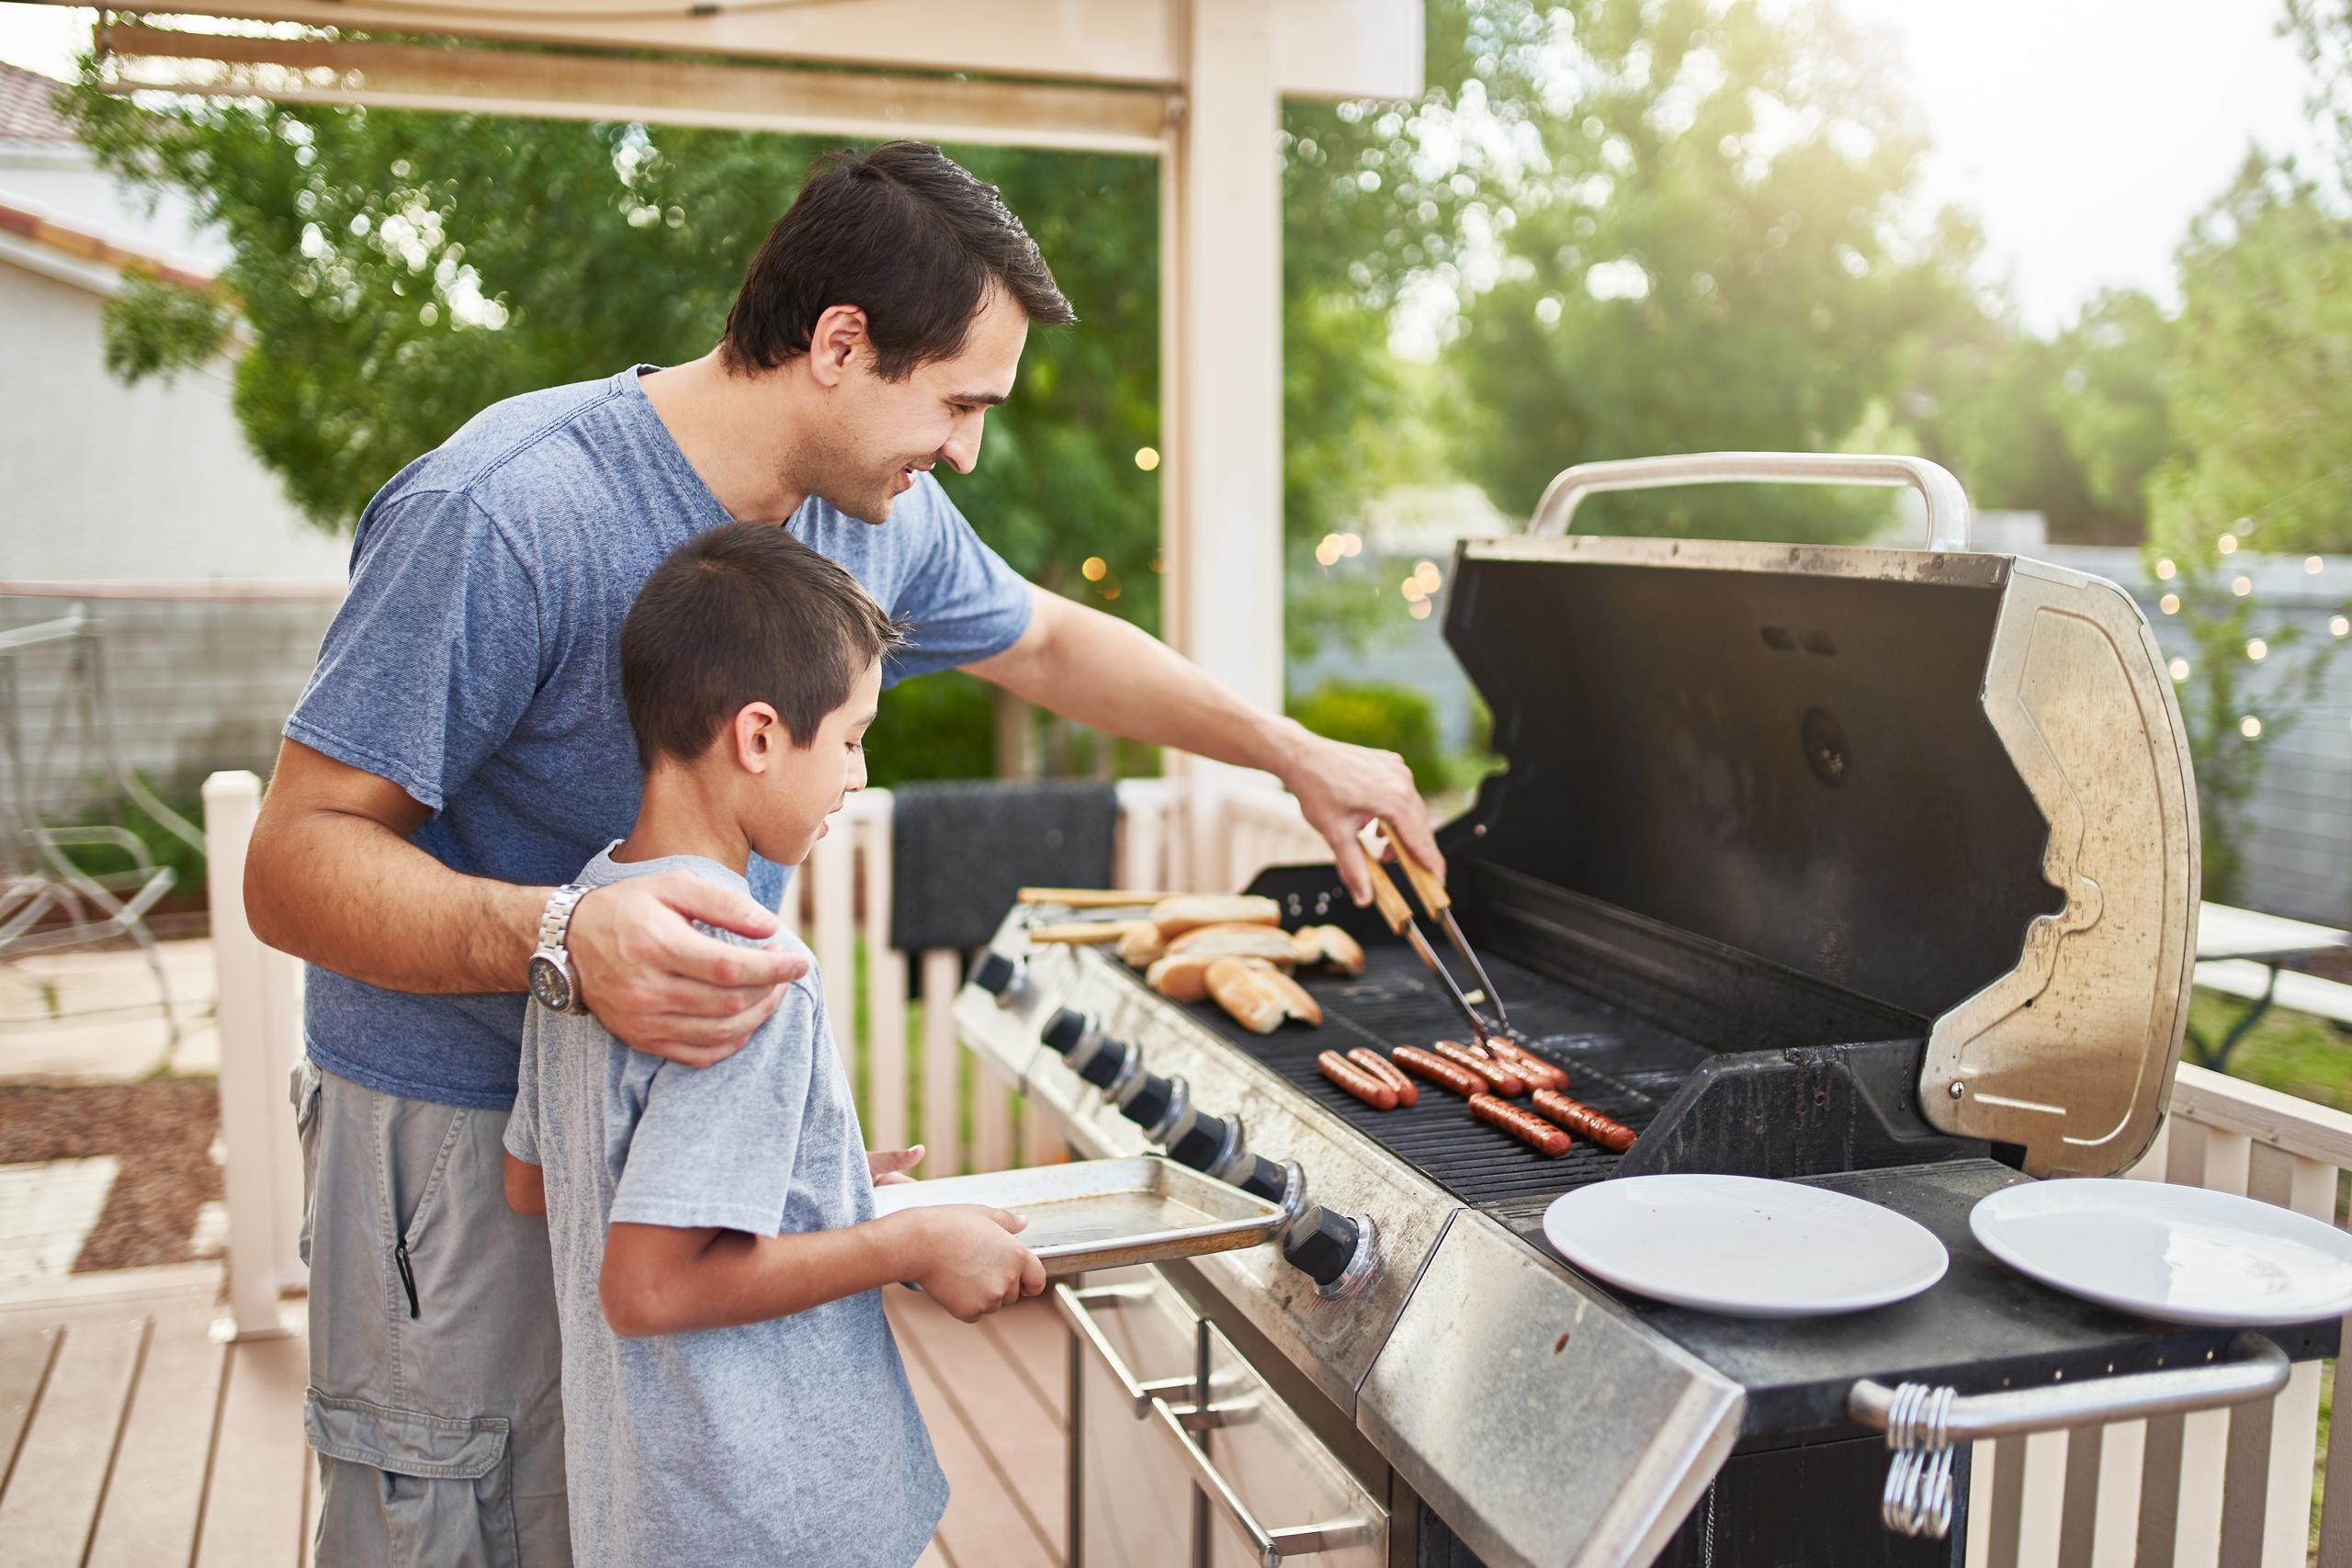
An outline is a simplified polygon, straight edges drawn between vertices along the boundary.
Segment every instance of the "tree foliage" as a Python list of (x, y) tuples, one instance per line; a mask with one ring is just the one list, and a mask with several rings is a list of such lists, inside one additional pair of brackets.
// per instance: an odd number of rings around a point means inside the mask
[[(1879, 43), (1845, 29), (1828, 8), (1766, 6), (1747, 0), (1589, 0), (1559, 8), (1515, 7), (1510, 44), (1488, 52), (1487, 98), (1524, 105), (1521, 167), (1496, 220), (1503, 259), (1498, 281), (1470, 306), (1451, 357), (1476, 412), (1463, 423), (1464, 464), (1500, 507), (1524, 513), (1556, 470), (1576, 460), (1718, 448), (1838, 450), (1883, 416), (1898, 388), (1904, 343), (1963, 302), (1957, 265), (1971, 240), (1963, 228), (1913, 225), (1904, 205), (1921, 142)], [(1882, 500), (1828, 491), (1671, 490), (1596, 502), (1611, 530), (1790, 539), (1852, 537), (1884, 514)]]

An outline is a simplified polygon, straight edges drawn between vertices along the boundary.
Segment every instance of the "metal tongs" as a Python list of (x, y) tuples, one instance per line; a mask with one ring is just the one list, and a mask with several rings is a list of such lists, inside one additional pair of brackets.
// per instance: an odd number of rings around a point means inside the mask
[[(1404, 937), (1439, 981), (1478, 1040), (1513, 1035), (1502, 999), (1452, 913), (1451, 899), (1442, 881), (1406, 850), (1401, 839), (1385, 820), (1376, 818), (1366, 824), (1359, 837), (1371, 862), (1370, 884), (1379, 913), (1394, 933)], [(1428, 915), (1442, 924), (1457, 953), (1466, 962), (1477, 983), (1476, 992), (1467, 994), (1451, 975), (1419, 929), (1403, 892), (1395, 884), (1385, 852), (1393, 849), (1396, 864)], [(1495, 1019), (1490, 1022), (1471, 1001), (1474, 993), (1492, 1007)]]

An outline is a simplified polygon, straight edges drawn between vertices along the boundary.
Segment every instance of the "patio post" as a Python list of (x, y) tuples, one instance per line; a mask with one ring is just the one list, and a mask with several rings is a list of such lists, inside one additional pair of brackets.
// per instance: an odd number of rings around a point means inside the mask
[[(1162, 164), (1161, 234), (1163, 626), (1170, 643), (1248, 701), (1278, 711), (1283, 700), (1281, 188), (1276, 131), (1280, 99), (1275, 9), (1256, 0), (1178, 0), (1182, 96), (1172, 106)], [(1170, 756), (1175, 773), (1190, 782), (1192, 863), (1179, 872), (1189, 886), (1222, 886), (1229, 870), (1218, 862), (1216, 822), (1231, 792), (1264, 784), (1263, 777), (1191, 757)]]
[(229, 1225), (228, 1261), (231, 1306), (235, 1338), (261, 1338), (288, 1333), (278, 1310), (279, 1292), (307, 1278), (297, 1249), (302, 1197), (300, 1151), (287, 1096), (299, 1040), (299, 972), (292, 958), (262, 945), (247, 923), (242, 894), (247, 848), (260, 806), (261, 782), (249, 771), (214, 773), (203, 786), (211, 939), (217, 980), (220, 1114)]

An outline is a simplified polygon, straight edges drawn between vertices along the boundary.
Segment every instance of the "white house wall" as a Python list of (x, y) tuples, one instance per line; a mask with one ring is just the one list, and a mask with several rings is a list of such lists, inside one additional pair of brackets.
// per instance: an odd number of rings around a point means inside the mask
[(175, 583), (259, 582), (334, 587), (345, 580), (348, 545), (307, 525), (247, 446), (232, 411), (229, 364), (127, 388), (103, 365), (100, 295), (0, 255), (0, 340), (8, 344), (12, 371), (0, 387), (0, 580)]

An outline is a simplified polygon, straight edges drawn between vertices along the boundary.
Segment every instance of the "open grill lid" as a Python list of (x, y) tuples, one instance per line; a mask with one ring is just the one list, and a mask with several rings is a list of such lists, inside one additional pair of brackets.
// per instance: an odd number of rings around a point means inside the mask
[[(2134, 1162), (2154, 1135), (2181, 1047), (2193, 959), (2199, 858), (2194, 787), (2178, 710), (2143, 615), (2114, 583), (2010, 556), (1584, 536), (1466, 542), (1455, 558), (1444, 633), (1492, 711), (1507, 773), (1488, 781), (1454, 852), (1646, 917), (1919, 1018), (1929, 1038), (1919, 1086), (1923, 1113), (1945, 1132), (2018, 1146), (2031, 1174), (2112, 1174)], [(1846, 480), (1859, 463), (1873, 483), (1929, 468), (1930, 536), (1950, 547), (1965, 539), (1965, 501), (1948, 474), (1915, 460), (1715, 457), (1605, 465), (1607, 488), (1731, 477)], [(1575, 468), (1554, 486), (1535, 526), (1573, 508)]]

